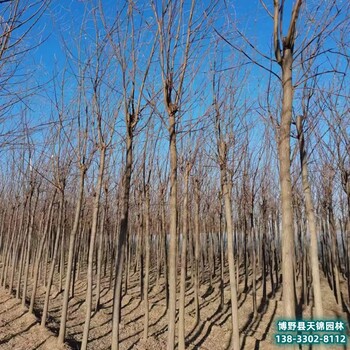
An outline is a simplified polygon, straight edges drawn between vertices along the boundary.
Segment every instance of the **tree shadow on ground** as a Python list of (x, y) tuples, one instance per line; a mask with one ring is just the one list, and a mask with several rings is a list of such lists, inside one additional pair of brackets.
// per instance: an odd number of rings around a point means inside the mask
[[(16, 301), (10, 308), (5, 309), (1, 312), (0, 313), (1, 316), (2, 314), (10, 312), (12, 310), (18, 305), (19, 301)], [(0, 302), (0, 304), (2, 304), (9, 300), (8, 298), (6, 301), (2, 302)]]
[(346, 313), (348, 325), (350, 325), (350, 310), (348, 305), (343, 294), (341, 292), (341, 296), (342, 308), (345, 313)]
[(25, 328), (16, 333), (6, 335), (3, 339), (0, 339), (0, 349), (2, 345), (9, 342), (10, 340), (27, 332), (34, 326), (36, 325), (36, 321), (33, 321)]
[[(50, 315), (48, 315), (46, 324), (45, 328), (47, 329), (57, 337), (59, 333), (59, 324), (56, 320), (56, 318)], [(81, 342), (70, 335), (67, 335), (65, 339), (65, 343), (69, 345), (72, 349), (77, 349), (77, 350), (81, 348)], [(34, 306), (33, 313), (36, 318), (37, 322), (40, 322), (42, 315), (43, 310), (39, 307), (35, 307)], [(75, 304), (74, 305), (80, 304), (79, 303), (79, 302)]]
[[(214, 326), (219, 327), (226, 323), (231, 314), (230, 310), (231, 306), (230, 300), (223, 308), (219, 305), (216, 311), (204, 321), (199, 323), (199, 328), (191, 337), (187, 339), (187, 344), (193, 344), (194, 349), (201, 349), (204, 343), (210, 335)], [(206, 331), (202, 334), (204, 329)]]
[(26, 314), (26, 311), (23, 311), (22, 313), (15, 317), (10, 319), (6, 322), (2, 324), (0, 328), (5, 327), (11, 323), (19, 319)]
[[(241, 328), (240, 332), (243, 336), (241, 345), (241, 349), (244, 349), (247, 337), (248, 336), (254, 336), (256, 333), (263, 319), (269, 308), (270, 302), (271, 302), (269, 298), (264, 299), (262, 298), (258, 307), (257, 308), (257, 312), (254, 317), (254, 310), (250, 313), (246, 322), (242, 328)], [(273, 300), (274, 305), (272, 313), (268, 323), (263, 334), (262, 333), (261, 339), (257, 339), (255, 345), (254, 349), (258, 349), (260, 345), (260, 342), (265, 340), (270, 329), (274, 318), (276, 314), (277, 310), (278, 302), (277, 300)], [(277, 285), (275, 291), (276, 294), (280, 289), (282, 285)]]

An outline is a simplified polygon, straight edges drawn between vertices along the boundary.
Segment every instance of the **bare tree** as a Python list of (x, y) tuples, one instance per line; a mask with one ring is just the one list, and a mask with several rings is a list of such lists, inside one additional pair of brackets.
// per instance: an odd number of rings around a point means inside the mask
[[(144, 64), (142, 72), (137, 72), (142, 58), (138, 56), (141, 48), (137, 46), (141, 34), (140, 29), (135, 23), (135, 4), (130, 1), (125, 1), (124, 11), (121, 11), (116, 20), (111, 25), (107, 22), (102, 5), (100, 3), (100, 13), (103, 24), (106, 31), (106, 36), (112, 49), (112, 54), (117, 60), (122, 79), (121, 80), (123, 104), (124, 109), (126, 130), (125, 139), (125, 162), (123, 174), (123, 191), (121, 207), (122, 209), (118, 237), (116, 257), (116, 275), (114, 285), (112, 341), (112, 350), (119, 350), (119, 331), (121, 307), (122, 287), (122, 278), (125, 256), (125, 245), (127, 241), (131, 179), (133, 163), (133, 150), (135, 131), (142, 113), (145, 108), (144, 93), (151, 64), (155, 49), (155, 45), (151, 42), (151, 47), (145, 61), (141, 61)], [(122, 33), (120, 25), (126, 20), (126, 30)]]
[[(170, 223), (169, 230), (169, 279), (168, 341), (167, 346), (168, 350), (174, 349), (175, 345), (176, 290), (177, 270), (176, 266), (177, 246), (177, 222), (178, 208), (177, 191), (178, 183), (177, 174), (178, 170), (177, 139), (177, 127), (179, 115), (181, 115), (181, 100), (183, 96), (183, 92), (186, 73), (188, 68), (190, 52), (195, 31), (193, 27), (193, 19), (195, 8), (195, 1), (191, 1), (190, 9), (187, 17), (187, 21), (184, 21), (183, 14), (185, 3), (186, 2), (182, 0), (178, 3), (162, 3), (161, 8), (152, 0), (151, 3), (158, 30), (158, 40), (160, 65), (164, 103), (165, 110), (168, 116), (168, 125), (170, 156), (170, 190), (169, 205), (170, 215), (169, 219)], [(185, 26), (185, 40), (181, 36), (182, 26)]]
[(227, 129), (222, 125), (225, 114), (222, 114), (230, 111), (220, 98), (220, 93), (221, 83), (220, 79), (216, 80), (214, 75), (213, 82), (213, 100), (217, 149), (218, 164), (220, 169), (220, 182), (224, 204), (226, 227), (228, 254), (230, 288), (231, 304), (231, 318), (232, 328), (231, 343), (234, 350), (240, 349), (240, 340), (238, 314), (237, 288), (235, 260), (234, 255), (233, 230), (234, 229), (232, 211), (232, 176), (233, 174), (228, 167), (228, 161), (229, 151), (234, 146), (232, 130), (230, 130), (230, 122), (227, 122)]
[(293, 60), (293, 55), (297, 22), (302, 2), (301, 0), (297, 0), (294, 5), (287, 33), (284, 37), (282, 25), (283, 18), (284, 2), (280, 4), (278, 0), (274, 0), (274, 28), (273, 32), (274, 38), (274, 50), (276, 59), (281, 68), (282, 75), (281, 80), (283, 96), (282, 99), (282, 105), (281, 120), (278, 137), (278, 152), (280, 169), (279, 172), (281, 195), (282, 219), (282, 265), (284, 316), (288, 318), (295, 318), (295, 277), (294, 240), (293, 221), (292, 198), (291, 170), (290, 139), (292, 116), (293, 90), (292, 74)]
[[(89, 116), (88, 109), (82, 110), (82, 104), (83, 90), (78, 91), (77, 107), (78, 144), (75, 152), (78, 163), (79, 174), (78, 179), (78, 190), (73, 224), (69, 238), (68, 257), (65, 282), (60, 327), (58, 338), (58, 344), (63, 346), (66, 332), (66, 326), (68, 311), (68, 307), (71, 283), (72, 279), (73, 266), (75, 251), (74, 251), (76, 236), (78, 232), (81, 216), (82, 205), (83, 203), (85, 179), (87, 170), (90, 164), (92, 154), (88, 155)], [(82, 67), (79, 67), (82, 69), (80, 73), (80, 81), (79, 81), (81, 89), (84, 87), (84, 73)]]
[(310, 234), (310, 253), (312, 277), (313, 289), (314, 296), (315, 318), (320, 319), (323, 317), (323, 310), (321, 293), (320, 278), (319, 268), (318, 247), (316, 221), (309, 179), (307, 160), (307, 155), (305, 147), (303, 128), (303, 118), (299, 116), (296, 123), (297, 127), (300, 152), (300, 159), (302, 171), (302, 183), (304, 192), (306, 212)]

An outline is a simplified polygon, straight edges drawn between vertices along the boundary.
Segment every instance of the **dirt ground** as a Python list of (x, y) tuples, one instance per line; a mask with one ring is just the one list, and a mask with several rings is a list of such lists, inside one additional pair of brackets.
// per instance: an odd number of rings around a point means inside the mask
[[(53, 286), (49, 316), (48, 329), (42, 329), (39, 324), (45, 289), (39, 288), (35, 312), (36, 316), (28, 314), (19, 301), (9, 295), (7, 291), (0, 289), (0, 350), (30, 350), (34, 349), (49, 350), (64, 350), (56, 346), (56, 337), (58, 333), (62, 295)], [(150, 319), (149, 338), (146, 343), (142, 340), (143, 332), (143, 304), (140, 300), (140, 285), (136, 274), (131, 279), (131, 283), (127, 294), (123, 299), (121, 331), (121, 350), (149, 350), (166, 349), (167, 323), (164, 295), (164, 290), (161, 283), (157, 286), (155, 281), (151, 278), (150, 299)], [(187, 295), (186, 338), (189, 349), (218, 350), (230, 349), (230, 309), (228, 280), (225, 287), (225, 305), (223, 309), (219, 308), (220, 300), (219, 281), (214, 279), (212, 288), (206, 283), (201, 285), (200, 296), (200, 314), (201, 322), (195, 326), (193, 298), (193, 290), (188, 290)], [(258, 294), (257, 303), (259, 311), (255, 317), (252, 312), (252, 293), (239, 293), (239, 317), (242, 349), (262, 349), (269, 350), (289, 348), (274, 345), (274, 336), (276, 332), (276, 322), (281, 317), (283, 309), (280, 289), (274, 298), (270, 298), (265, 305), (261, 305), (261, 280), (258, 284)], [(111, 335), (112, 291), (108, 289), (108, 278), (104, 278), (102, 285), (102, 309), (92, 317), (89, 341), (89, 350), (106, 350), (110, 348)], [(76, 295), (69, 302), (69, 318), (67, 326), (67, 339), (65, 349), (79, 349), (84, 325), (85, 311), (84, 307), (86, 278), (82, 275), (76, 284)], [(325, 318), (332, 319), (340, 319), (348, 323), (348, 313), (344, 312), (336, 303), (335, 297), (326, 280), (322, 279), (323, 298)], [(310, 318), (312, 310), (309, 306), (301, 310), (303, 318)], [(345, 349), (346, 347), (328, 346), (328, 349)], [(242, 283), (239, 284), (240, 292), (244, 288)], [(304, 345), (303, 349), (310, 349)]]

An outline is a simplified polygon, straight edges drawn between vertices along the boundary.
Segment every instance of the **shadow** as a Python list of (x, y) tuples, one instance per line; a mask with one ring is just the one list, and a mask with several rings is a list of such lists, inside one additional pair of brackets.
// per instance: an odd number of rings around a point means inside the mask
[[(8, 312), (13, 309), (18, 305), (19, 305), (19, 301), (15, 301), (13, 305), (9, 308), (5, 309), (1, 312), (0, 311), (0, 315), (1, 315)], [(6, 299), (8, 300), (4, 301), (4, 303), (8, 301), (10, 299)], [(1, 304), (3, 303), (2, 301)]]
[(70, 337), (65, 339), (65, 343), (73, 349), (76, 350), (80, 350), (81, 348), (81, 346), (82, 342), (77, 340), (72, 337)]
[(159, 323), (161, 319), (165, 317), (167, 312), (167, 310), (165, 307), (164, 311), (157, 320), (149, 325), (149, 327), (153, 327), (157, 325)]
[(56, 292), (56, 295), (51, 298), (51, 300), (55, 300), (59, 295), (63, 294), (63, 290), (64, 292), (63, 288), (61, 291)]
[(124, 324), (127, 325), (128, 325), (138, 321), (139, 320), (143, 318), (144, 318), (144, 314), (142, 314), (129, 321)]
[(300, 298), (299, 302), (296, 303), (296, 319), (302, 319), (302, 317), (304, 306), (303, 300), (302, 299), (304, 298)]
[[(208, 305), (212, 304), (221, 297), (221, 295), (219, 291), (217, 294), (213, 296), (210, 300), (205, 300), (207, 301), (200, 300), (203, 298), (200, 298), (199, 303), (199, 310), (205, 309)], [(192, 312), (187, 312), (191, 315), (193, 315), (195, 314), (195, 310), (190, 311)]]
[(205, 299), (211, 295), (214, 291), (215, 289), (210, 285), (202, 296), (203, 299)]
[(241, 348), (239, 349), (243, 350), (245, 347), (246, 338), (248, 334), (247, 334), (249, 331), (249, 327), (251, 323), (253, 320), (253, 312), (249, 314), (248, 319), (244, 326), (243, 327), (240, 331), (240, 334), (244, 335), (243, 336), (242, 342), (241, 344)]
[[(135, 297), (130, 297), (129, 301), (125, 304), (123, 306), (122, 304), (122, 309), (125, 308), (126, 308), (132, 304), (132, 303), (135, 299)], [(113, 299), (110, 300), (113, 302)]]
[(185, 304), (185, 308), (187, 308), (192, 304), (194, 303), (194, 297), (193, 297), (187, 302), (189, 303)]
[[(45, 328), (47, 329), (57, 337), (59, 333), (59, 324), (54, 317), (48, 315)], [(76, 339), (71, 336), (69, 336), (65, 338), (65, 343), (67, 344), (73, 349), (79, 350), (81, 347), (81, 341), (76, 340)], [(42, 309), (38, 308), (35, 307), (33, 311), (34, 316), (35, 316), (37, 321), (40, 322), (42, 314)], [(82, 304), (85, 301), (81, 301)]]
[(78, 311), (81, 307), (84, 304), (85, 300), (82, 300), (78, 301), (70, 307), (73, 309), (70, 310), (70, 314), (72, 315)]
[(23, 311), (21, 314), (12, 319), (11, 319), (5, 323), (0, 326), (0, 328), (5, 327), (11, 323), (25, 315), (27, 312), (28, 311)]
[(344, 312), (345, 312), (347, 316), (347, 321), (349, 325), (350, 323), (350, 310), (348, 304), (346, 302), (344, 297), (342, 293), (341, 292), (341, 296), (342, 308)]
[[(12, 298), (10, 295), (8, 298), (4, 300), (0, 300), (0, 303), (3, 304), (12, 299)], [(3, 312), (0, 313), (1, 315)]]
[(263, 341), (267, 338), (267, 334), (268, 335), (273, 321), (276, 314), (278, 303), (276, 300), (275, 303), (274, 309), (269, 322), (268, 323), (261, 339), (261, 341)]
[(109, 293), (110, 289), (107, 287), (106, 287), (102, 289), (100, 293), (100, 297), (101, 299), (107, 295)]
[[(149, 328), (154, 327), (158, 324), (163, 317), (165, 317), (165, 316), (167, 312), (166, 308), (165, 308), (163, 313), (161, 314), (157, 320), (152, 323), (149, 324)], [(156, 336), (157, 332), (155, 332), (151, 335)]]
[(36, 344), (35, 349), (39, 349), (40, 347), (44, 345), (49, 338), (48, 336), (47, 338), (46, 338), (41, 342), (38, 344)]
[(140, 339), (137, 340), (133, 343), (132, 343), (130, 347), (127, 348), (127, 350), (131, 350), (135, 348), (134, 347), (140, 342)]
[[(249, 319), (248, 320), (241, 331), (241, 334), (244, 334), (242, 341), (241, 348), (241, 350), (243, 350), (245, 347), (246, 340), (248, 335), (250, 336), (254, 336), (260, 324), (263, 319), (266, 312), (267, 312), (270, 301), (267, 301), (266, 306), (263, 312), (257, 314), (255, 318), (254, 319), (253, 312), (249, 315)], [(266, 339), (271, 327), (273, 321), (276, 314), (278, 303), (276, 299), (274, 302), (274, 308), (271, 315), (270, 319), (261, 338), (262, 339), (257, 339), (254, 349), (258, 349), (257, 346), (259, 347), (261, 341), (263, 341)]]
[[(195, 342), (199, 336), (200, 336), (202, 332), (205, 327), (205, 322), (201, 322), (201, 320), (193, 329), (189, 334), (193, 334), (193, 335), (186, 338), (188, 339), (184, 342), (188, 345), (189, 345)], [(210, 327), (211, 326), (207, 327), (210, 328)]]
[[(225, 316), (222, 321), (217, 324), (217, 325), (222, 326), (226, 323), (228, 319), (231, 315), (230, 311), (229, 313), (228, 311), (226, 316), (226, 313)], [(228, 310), (229, 312), (229, 309)]]
[(122, 342), (132, 338), (137, 335), (141, 334), (143, 331), (143, 329), (139, 331), (137, 331), (134, 333), (124, 338), (120, 339), (120, 341), (118, 342), (122, 343)]
[(241, 292), (241, 296), (243, 294), (244, 296), (242, 300), (239, 300), (238, 309), (241, 308), (242, 304), (243, 305), (247, 298), (248, 294), (248, 292), (243, 292), (242, 294)]
[[(211, 333), (213, 327), (216, 326), (221, 326), (225, 323), (226, 323), (228, 318), (231, 316), (230, 307), (227, 303), (226, 305), (226, 309), (224, 312), (220, 312), (222, 311), (220, 305), (219, 306), (219, 307), (211, 317), (206, 320), (211, 320), (211, 322), (205, 322), (209, 325), (205, 333), (199, 341), (195, 344), (195, 348), (201, 349), (202, 346), (207, 339)], [(216, 323), (219, 319), (224, 316), (223, 320), (220, 323)]]
[[(213, 320), (216, 316), (220, 314), (228, 312), (227, 311), (227, 305), (226, 303), (224, 307), (223, 308), (221, 304), (219, 304), (216, 310), (211, 316), (207, 317), (207, 321), (209, 321), (209, 322)], [(226, 311), (223, 311), (225, 307), (226, 305)]]
[[(110, 330), (102, 334), (97, 337), (90, 339), (89, 342), (96, 341), (101, 339), (107, 336), (112, 333), (112, 330)], [(94, 327), (96, 328), (100, 327), (98, 326), (99, 327)], [(108, 322), (110, 322), (109, 320)]]
[(36, 322), (35, 321), (31, 323), (26, 327), (26, 328), (17, 333), (11, 334), (6, 336), (2, 339), (0, 341), (0, 345), (4, 344), (8, 342), (15, 337), (27, 332), (34, 326), (35, 326)]
[[(101, 301), (101, 304), (99, 310), (100, 311), (104, 309), (108, 309), (112, 307), (113, 303), (113, 297), (105, 301)], [(111, 303), (111, 305), (107, 305), (110, 303)]]
[[(157, 337), (163, 334), (168, 329), (168, 325), (166, 324), (164, 327), (157, 331), (152, 334), (155, 337)], [(163, 317), (165, 317), (167, 313), (167, 309), (165, 308), (163, 313), (158, 319), (158, 320), (151, 324), (150, 323), (150, 327), (153, 327), (157, 325)]]
[[(127, 313), (121, 315), (124, 317), (128, 316), (129, 315), (137, 309), (138, 309), (141, 304), (141, 300), (140, 299), (137, 303), (137, 305), (132, 309), (127, 312)], [(125, 306), (123, 307), (122, 308), (122, 309), (126, 307)], [(111, 312), (110, 314), (112, 314)]]

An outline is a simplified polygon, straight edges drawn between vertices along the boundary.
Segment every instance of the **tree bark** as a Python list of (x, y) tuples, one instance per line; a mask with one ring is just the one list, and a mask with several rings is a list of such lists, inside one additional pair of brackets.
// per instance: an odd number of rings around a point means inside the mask
[(125, 250), (124, 248), (127, 237), (129, 210), (129, 203), (131, 179), (133, 156), (132, 152), (133, 142), (133, 128), (127, 124), (126, 151), (126, 162), (124, 174), (124, 189), (122, 203), (122, 213), (118, 238), (116, 258), (116, 275), (114, 285), (113, 310), (112, 323), (112, 339), (111, 350), (119, 350), (119, 332), (121, 305), (122, 287), (122, 277), (124, 261), (124, 254)]
[(62, 311), (61, 315), (60, 328), (58, 338), (58, 342), (59, 346), (63, 346), (66, 330), (66, 326), (68, 310), (69, 295), (71, 282), (71, 278), (73, 265), (75, 239), (78, 231), (84, 192), (84, 188), (86, 169), (85, 165), (80, 165), (79, 191), (77, 201), (75, 213), (74, 221), (72, 229), (70, 233), (69, 241), (68, 260), (67, 265), (65, 285), (62, 306)]
[(63, 221), (64, 217), (64, 190), (62, 189), (60, 195), (61, 193), (60, 200), (60, 204), (58, 220), (57, 229), (54, 245), (53, 255), (50, 268), (47, 284), (44, 304), (42, 317), (41, 320), (41, 326), (45, 328), (49, 305), (50, 293), (52, 285), (56, 261), (59, 242), (61, 234)]
[(295, 319), (296, 312), (295, 307), (295, 284), (294, 279), (295, 275), (294, 268), (295, 264), (294, 249), (293, 213), (292, 204), (292, 190), (290, 169), (291, 165), (290, 154), (290, 132), (292, 116), (292, 101), (293, 97), (292, 76), (292, 62), (293, 64), (292, 52), (290, 48), (285, 48), (282, 66), (282, 81), (283, 91), (282, 112), (280, 129), (278, 150), (280, 167), (280, 184), (281, 196), (282, 218), (282, 261), (283, 293), (284, 317), (291, 319)]
[(148, 337), (149, 321), (149, 286), (150, 264), (150, 248), (151, 250), (150, 243), (150, 206), (149, 187), (150, 186), (146, 185), (145, 192), (145, 207), (146, 205), (145, 212), (145, 270), (144, 293), (144, 306), (145, 310), (144, 325), (144, 332), (143, 337), (146, 341)]
[(167, 350), (173, 350), (175, 347), (175, 328), (176, 306), (176, 283), (177, 271), (176, 267), (177, 245), (177, 167), (177, 154), (176, 135), (175, 116), (175, 112), (170, 111), (169, 116), (169, 125), (170, 147), (170, 188), (169, 209), (170, 213), (169, 218), (170, 223), (169, 228), (169, 245), (168, 264), (169, 298), (168, 321), (168, 335)]
[(34, 309), (34, 304), (35, 300), (38, 281), (39, 268), (44, 246), (45, 241), (48, 234), (51, 228), (51, 223), (52, 217), (51, 219), (52, 210), (54, 202), (56, 195), (56, 190), (54, 191), (53, 197), (49, 206), (48, 212), (47, 219), (43, 232), (43, 235), (40, 241), (36, 258), (34, 270), (34, 277), (32, 293), (30, 302), (29, 311), (31, 313), (33, 313)]
[(220, 172), (224, 203), (226, 224), (228, 252), (229, 272), (230, 283), (231, 305), (232, 338), (231, 343), (234, 350), (239, 350), (240, 348), (239, 328), (238, 319), (238, 311), (237, 292), (235, 272), (234, 247), (233, 242), (233, 235), (232, 212), (231, 194), (232, 184), (230, 179), (228, 179), (227, 170), (227, 165), (226, 146), (223, 140), (218, 139), (219, 158), (220, 162)]
[(318, 246), (316, 220), (315, 215), (309, 180), (307, 160), (307, 152), (305, 146), (304, 136), (302, 122), (302, 117), (299, 116), (296, 123), (297, 127), (299, 143), (300, 158), (302, 173), (302, 182), (305, 199), (305, 203), (307, 219), (310, 235), (310, 253), (311, 267), (313, 291), (315, 312), (313, 317), (316, 319), (323, 319), (323, 311), (321, 291), (319, 267)]
[(181, 266), (180, 285), (179, 308), (179, 326), (178, 344), (179, 350), (185, 350), (185, 300), (186, 284), (187, 262), (187, 251), (188, 229), (188, 197), (189, 177), (191, 168), (191, 164), (187, 162), (184, 177), (184, 191), (183, 214), (183, 226), (182, 235), (181, 258)]
[(195, 317), (196, 325), (198, 325), (200, 321), (199, 293), (199, 274), (200, 252), (200, 238), (199, 240), (200, 232), (200, 225), (199, 221), (200, 211), (200, 187), (199, 180), (197, 177), (194, 184), (195, 202), (195, 212), (194, 216), (195, 226), (194, 234), (195, 250), (195, 255), (194, 278), (194, 299)]
[(88, 339), (90, 327), (92, 307), (92, 297), (93, 277), (93, 273), (94, 253), (96, 236), (100, 203), (101, 192), (102, 186), (105, 163), (106, 146), (102, 143), (100, 146), (100, 158), (98, 178), (94, 200), (93, 207), (93, 213), (91, 231), (90, 238), (88, 259), (87, 278), (86, 308), (86, 312), (84, 328), (81, 349), (86, 350), (87, 348)]

